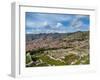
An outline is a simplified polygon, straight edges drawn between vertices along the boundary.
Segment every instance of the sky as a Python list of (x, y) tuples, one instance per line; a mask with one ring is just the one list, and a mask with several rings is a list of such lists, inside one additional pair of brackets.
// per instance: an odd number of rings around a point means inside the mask
[(89, 30), (89, 26), (90, 22), (89, 15), (72, 14), (67, 14), (51, 13), (40, 13), (30, 12), (26, 12), (25, 15), (25, 22), (26, 34), (33, 34), (48, 33), (66, 33), (80, 31), (87, 31)]

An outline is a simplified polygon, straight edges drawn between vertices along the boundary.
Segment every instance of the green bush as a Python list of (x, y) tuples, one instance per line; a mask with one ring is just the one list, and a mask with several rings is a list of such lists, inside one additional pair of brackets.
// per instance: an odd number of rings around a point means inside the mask
[(32, 61), (30, 53), (27, 53), (26, 56), (26, 64)]
[(78, 56), (75, 54), (70, 54), (66, 56), (65, 57), (64, 62), (65, 60), (66, 65), (70, 65), (73, 61), (78, 60), (79, 60), (79, 56)]

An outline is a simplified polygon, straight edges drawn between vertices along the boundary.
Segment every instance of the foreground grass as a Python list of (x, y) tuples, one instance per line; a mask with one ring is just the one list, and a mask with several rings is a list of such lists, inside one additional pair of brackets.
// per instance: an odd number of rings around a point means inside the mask
[[(69, 54), (63, 57), (65, 58), (62, 59), (58, 57), (59, 58), (55, 58), (54, 55), (52, 56), (51, 54), (55, 54), (56, 57), (58, 50), (57, 52), (57, 48), (56, 50), (52, 49), (54, 50), (39, 51), (38, 52), (34, 54), (35, 53), (30, 53), (32, 54), (28, 53), (26, 55), (26, 64), (27, 64), (33, 61), (35, 63), (28, 66), (26, 67), (31, 67), (46, 66), (54, 66), (69, 65), (76, 65), (85, 64), (89, 64), (90, 63), (89, 58), (88, 52), (87, 54), (85, 50), (83, 50), (83, 53), (81, 49), (82, 54), (80, 55), (74, 54), (75, 53), (73, 50), (74, 53), (66, 53), (67, 54)], [(56, 53), (51, 53), (54, 51)], [(62, 53), (60, 54), (66, 54), (64, 53)], [(84, 54), (86, 55), (81, 55), (83, 54)]]
[(51, 65), (51, 66), (56, 65), (56, 66), (59, 65), (65, 65), (65, 63), (59, 60), (52, 59), (48, 56), (41, 56), (40, 59), (44, 62)]

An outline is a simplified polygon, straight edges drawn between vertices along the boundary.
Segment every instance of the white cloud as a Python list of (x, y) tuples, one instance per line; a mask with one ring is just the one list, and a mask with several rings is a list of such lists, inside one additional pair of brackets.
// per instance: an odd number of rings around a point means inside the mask
[(76, 29), (80, 29), (81, 28), (83, 24), (82, 21), (76, 21), (78, 22), (74, 23), (73, 27)]
[(47, 20), (46, 22), (45, 20), (43, 23), (43, 26), (47, 26), (48, 24)]
[(26, 34), (31, 34), (33, 32), (31, 31), (27, 31)]
[[(58, 30), (50, 29), (52, 30), (48, 29), (44, 31), (46, 32), (45, 33), (66, 33), (68, 31), (66, 30)], [(44, 33), (41, 29), (40, 33), (41, 32), (42, 33), (43, 32)]]
[(74, 18), (73, 19), (71, 23), (71, 27), (72, 27), (77, 30), (78, 30), (82, 29), (80, 28), (83, 27), (84, 24), (83, 23), (80, 19), (81, 18), (86, 17), (84, 16), (79, 15)]
[(56, 26), (56, 28), (63, 27), (63, 24), (59, 23), (57, 23)]
[(27, 21), (27, 24), (26, 24), (28, 28), (42, 28), (48, 25), (48, 23), (46, 21), (42, 22), (37, 21), (33, 22), (31, 21)]
[(37, 13), (35, 13), (30, 16), (33, 16), (33, 19), (35, 19), (39, 21), (43, 21), (52, 22), (65, 21), (67, 21), (73, 18), (72, 17), (71, 15), (67, 15), (66, 13), (66, 15), (62, 14), (53, 14), (51, 13), (47, 14), (43, 13), (45, 14)]

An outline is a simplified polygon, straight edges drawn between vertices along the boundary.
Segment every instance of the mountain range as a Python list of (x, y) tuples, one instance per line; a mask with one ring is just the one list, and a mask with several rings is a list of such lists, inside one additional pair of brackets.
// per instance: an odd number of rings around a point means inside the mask
[(78, 47), (83, 48), (81, 47), (85, 48), (89, 48), (88, 44), (89, 46), (89, 31), (76, 31), (78, 32), (68, 33), (47, 33), (33, 34), (26, 34), (26, 51), (30, 51), (42, 48), (48, 49), (49, 48), (67, 48), (72, 47), (73, 48)]

